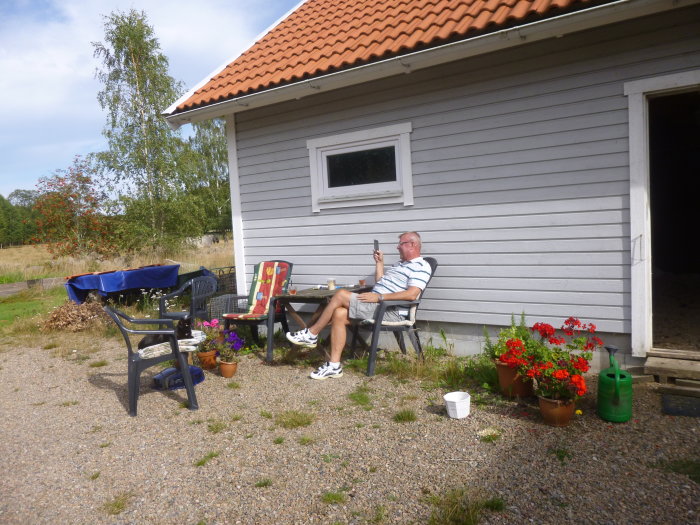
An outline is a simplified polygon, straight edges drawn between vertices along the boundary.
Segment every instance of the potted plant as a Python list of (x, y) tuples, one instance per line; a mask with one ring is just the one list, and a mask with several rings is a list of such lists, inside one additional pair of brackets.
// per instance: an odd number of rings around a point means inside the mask
[(218, 362), (219, 360), (219, 369), (222, 376), (227, 378), (232, 376), (236, 373), (239, 360), (240, 360), (238, 352), (244, 347), (244, 340), (240, 338), (236, 332), (225, 330), (224, 333), (224, 342), (220, 344)]
[(216, 358), (219, 347), (223, 342), (224, 338), (223, 330), (222, 332), (218, 318), (211, 321), (205, 321), (197, 323), (197, 328), (201, 330), (204, 334), (204, 340), (200, 343), (197, 355), (201, 367), (205, 369), (212, 369), (216, 367)]
[(546, 423), (555, 426), (564, 426), (569, 423), (574, 412), (576, 400), (587, 393), (587, 387), (583, 374), (589, 370), (593, 351), (598, 347), (603, 345), (603, 341), (595, 335), (596, 327), (593, 323), (583, 323), (577, 318), (569, 317), (560, 329), (566, 337), (557, 336), (556, 331), (551, 325), (544, 323), (537, 323), (531, 328), (540, 334), (540, 344), (542, 349), (524, 371), (525, 375), (535, 382), (535, 393), (538, 397), (540, 411)]
[(531, 330), (525, 325), (525, 315), (521, 314), (520, 322), (516, 325), (514, 316), (511, 317), (511, 326), (500, 331), (496, 343), (492, 343), (484, 327), (485, 343), (485, 352), (493, 360), (497, 370), (500, 390), (503, 395), (510, 398), (515, 397), (534, 397), (532, 380), (524, 374), (530, 364), (534, 361), (533, 354), (536, 345), (532, 344)]

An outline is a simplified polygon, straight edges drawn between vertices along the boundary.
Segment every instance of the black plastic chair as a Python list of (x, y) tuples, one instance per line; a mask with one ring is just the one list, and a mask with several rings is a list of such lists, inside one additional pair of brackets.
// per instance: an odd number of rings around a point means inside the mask
[[(217, 279), (212, 276), (199, 276), (191, 279), (184, 283), (180, 288), (175, 291), (160, 297), (159, 304), (159, 316), (164, 319), (170, 319), (179, 320), (188, 318), (193, 321), (197, 318), (210, 321), (209, 310), (207, 304), (207, 299), (215, 294), (217, 290)], [(190, 295), (190, 304), (189, 311), (175, 311), (169, 312), (167, 309), (167, 301), (173, 298), (184, 295), (187, 293)]]
[[(367, 376), (373, 376), (375, 372), (376, 358), (379, 336), (382, 331), (389, 331), (393, 332), (402, 353), (406, 354), (406, 348), (402, 333), (406, 331), (418, 356), (422, 356), (422, 349), (418, 334), (418, 329), (415, 325), (416, 321), (416, 314), (423, 292), (418, 299), (411, 301), (395, 301), (389, 300), (381, 301), (372, 320), (365, 320), (352, 324), (353, 336), (350, 350), (354, 353), (359, 329), (364, 328), (372, 330), (372, 334), (370, 346), (370, 353), (368, 361)], [(405, 320), (393, 322), (383, 321), (386, 310), (391, 307), (401, 307), (408, 308), (408, 316)], [(426, 290), (438, 266), (437, 260), (431, 257), (424, 257), (431, 267), (431, 276), (426, 285)]]
[[(129, 413), (132, 417), (137, 415), (137, 403), (139, 394), (140, 376), (142, 371), (161, 362), (174, 359), (178, 362), (184, 381), (189, 403), (189, 410), (195, 410), (199, 409), (194, 389), (194, 386), (185, 354), (179, 350), (173, 319), (140, 319), (132, 318), (122, 312), (105, 305), (104, 309), (118, 327), (124, 338), (128, 352), (128, 393)], [(166, 336), (170, 345), (171, 351), (155, 357), (142, 357), (142, 353), (133, 350), (129, 334), (145, 335), (152, 334), (160, 334)], [(135, 325), (144, 324), (155, 324), (168, 326), (168, 329), (151, 329), (143, 330), (126, 328), (122, 320)]]

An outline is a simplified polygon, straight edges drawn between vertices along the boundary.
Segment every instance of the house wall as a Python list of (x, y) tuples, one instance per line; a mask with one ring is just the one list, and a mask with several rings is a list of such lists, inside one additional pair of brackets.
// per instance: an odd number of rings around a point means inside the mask
[[(246, 264), (248, 268), (261, 259), (280, 258), (294, 262), (293, 282), (303, 289), (333, 276), (341, 284), (372, 277), (372, 239), (377, 238), (385, 252), (393, 255), (398, 233), (415, 229), (423, 235), (423, 253), (437, 258), (440, 266), (421, 307), (420, 317), (434, 333), (443, 327), (458, 353), (478, 351), (482, 326), (507, 326), (513, 314), (526, 313), (528, 322), (545, 321), (557, 325), (570, 314), (595, 323), (624, 349), (630, 345), (630, 276), (628, 116), (623, 84), (630, 80), (700, 68), (700, 9), (694, 7), (449, 64), (335, 92), (317, 94), (296, 101), (236, 114), (236, 132)], [(307, 139), (402, 122), (410, 122), (415, 204), (350, 207), (312, 213)]]

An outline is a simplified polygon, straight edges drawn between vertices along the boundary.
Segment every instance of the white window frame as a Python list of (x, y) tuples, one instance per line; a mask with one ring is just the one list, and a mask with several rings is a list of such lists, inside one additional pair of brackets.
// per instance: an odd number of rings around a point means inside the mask
[[(411, 123), (401, 123), (393, 125), (324, 137), (308, 140), (311, 183), (312, 211), (319, 214), (322, 209), (331, 208), (396, 203), (401, 203), (405, 206), (413, 206), (413, 190), (410, 143)], [(329, 188), (327, 182), (327, 156), (379, 148), (394, 146), (396, 161), (396, 181), (334, 188)]]

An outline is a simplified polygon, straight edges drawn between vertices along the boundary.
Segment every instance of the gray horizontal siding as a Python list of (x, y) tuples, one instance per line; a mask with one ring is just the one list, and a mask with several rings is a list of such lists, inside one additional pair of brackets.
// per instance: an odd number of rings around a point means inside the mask
[[(441, 265), (425, 296), (421, 320), (504, 326), (522, 311), (531, 319), (558, 323), (570, 314), (594, 321), (602, 331), (630, 332), (629, 172), (628, 167), (627, 102), (622, 90), (626, 81), (700, 67), (700, 8), (691, 9), (530, 45), (340, 91), (315, 95), (301, 100), (237, 114), (237, 147), (247, 265), (272, 257), (294, 261), (293, 281), (300, 287), (322, 284), (328, 276), (347, 284), (372, 277), (371, 240), (377, 237), (390, 262), (394, 261), (396, 237), (402, 230), (419, 230), (424, 238), (424, 254), (436, 257)], [(401, 122), (412, 122), (411, 145), (415, 205), (361, 206), (311, 213), (308, 139)]]

